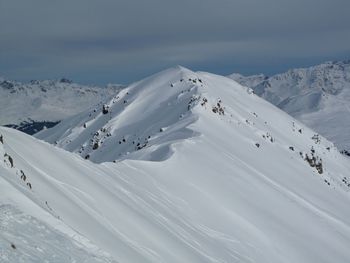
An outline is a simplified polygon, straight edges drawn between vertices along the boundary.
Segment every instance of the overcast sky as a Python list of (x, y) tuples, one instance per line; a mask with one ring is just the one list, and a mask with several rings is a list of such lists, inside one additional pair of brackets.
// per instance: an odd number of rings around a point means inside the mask
[(111, 82), (116, 83), (129, 83), (168, 67), (182, 65), (193, 70), (203, 70), (225, 75), (234, 72), (246, 74), (262, 73), (271, 74), (281, 72), (289, 68), (307, 66), (330, 60), (344, 60), (350, 58), (350, 0), (172, 0), (0, 0), (0, 76), (23, 81), (37, 79), (68, 77), (77, 82), (103, 84)]

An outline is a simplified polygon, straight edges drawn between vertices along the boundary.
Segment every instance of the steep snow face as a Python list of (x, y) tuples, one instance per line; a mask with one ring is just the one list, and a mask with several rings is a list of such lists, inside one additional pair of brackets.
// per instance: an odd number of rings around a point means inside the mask
[(264, 79), (255, 76), (243, 77), (237, 77), (237, 74), (231, 74), (229, 77), (248, 87), (254, 89), (255, 93), (269, 101), (314, 129), (327, 138), (335, 143), (341, 149), (350, 150), (350, 113), (349, 103), (350, 95), (350, 61), (342, 62), (330, 62), (309, 68), (301, 69), (292, 69), (285, 73), (280, 74)]
[[(34, 122), (56, 122), (68, 117), (76, 114), (99, 103), (108, 99), (123, 87), (116, 85), (110, 85), (104, 88), (89, 86), (85, 86), (73, 83), (69, 80), (63, 79), (59, 81), (52, 81), (48, 80), (42, 81), (32, 81), (26, 84), (1, 79), (0, 82), (0, 125), (16, 125), (16, 129), (26, 125), (29, 126)], [(34, 126), (33, 130), (39, 128)]]
[[(328, 141), (253, 93), (230, 79), (206, 73), (195, 73), (182, 68), (175, 68), (163, 72), (131, 86), (107, 105), (108, 112), (104, 115), (101, 108), (94, 116), (92, 111), (84, 116), (93, 122), (101, 122), (96, 131), (109, 124), (111, 136), (131, 136), (140, 131), (152, 131), (148, 144), (140, 150), (130, 150), (129, 159), (122, 158), (116, 163), (96, 164), (64, 150), (13, 130), (0, 128), (5, 143), (4, 151), (13, 158), (13, 168), (7, 159), (0, 168), (1, 203), (14, 204), (8, 189), (17, 189), (16, 196), (23, 196), (66, 226), (78, 232), (119, 262), (246, 262), (273, 263), (348, 262), (350, 258), (350, 241), (349, 180), (350, 162)], [(57, 136), (60, 144), (68, 135), (73, 142), (84, 135), (83, 123), (56, 134), (61, 129), (66, 129), (63, 121), (50, 136)], [(90, 157), (96, 161), (102, 161), (120, 145), (106, 140)], [(27, 205), (20, 208), (29, 214), (36, 216)], [(81, 116), (69, 120), (75, 125)], [(21, 179), (21, 170), (25, 173), (27, 182)], [(169, 145), (163, 152), (162, 145)], [(159, 162), (144, 161), (148, 158)], [(151, 120), (143, 123), (143, 118)], [(170, 111), (166, 109), (175, 105)]]

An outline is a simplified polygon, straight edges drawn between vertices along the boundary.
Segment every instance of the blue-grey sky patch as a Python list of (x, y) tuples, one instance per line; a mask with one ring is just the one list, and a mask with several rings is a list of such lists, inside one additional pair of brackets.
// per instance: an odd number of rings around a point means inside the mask
[(15, 0), (0, 0), (0, 75), (10, 79), (23, 80), (68, 77), (79, 82), (104, 84), (110, 82), (128, 83), (170, 66), (180, 64), (195, 70), (207, 70), (221, 74), (236, 72), (247, 74), (262, 73), (271, 74), (286, 70), (291, 67), (306, 66), (329, 60), (350, 59), (350, 1), (346, 0), (217, 0), (137, 0), (33, 0), (29, 1)]

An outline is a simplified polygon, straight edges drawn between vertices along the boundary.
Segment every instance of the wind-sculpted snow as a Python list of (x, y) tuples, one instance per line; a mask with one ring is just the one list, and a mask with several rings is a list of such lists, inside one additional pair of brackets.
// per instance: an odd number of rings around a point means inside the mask
[[(346, 262), (350, 261), (350, 213), (349, 209), (350, 163), (330, 142), (277, 108), (257, 96), (250, 90), (227, 78), (200, 72), (195, 73), (183, 68), (175, 68), (160, 73), (131, 86), (104, 107), (88, 112), (61, 123), (51, 133), (45, 132), (53, 140), (59, 140), (55, 146), (10, 129), (0, 128), (2, 157), (0, 168), (0, 203), (18, 207), (27, 214), (74, 238), (76, 233), (86, 238), (82, 244), (88, 244), (99, 257), (110, 255), (118, 262), (244, 262), (275, 263)], [(89, 151), (90, 160), (60, 148), (69, 139), (73, 150), (88, 139), (91, 133), (104, 127), (112, 134), (97, 149)], [(119, 140), (130, 134), (150, 136), (148, 144), (140, 149), (128, 148), (129, 136), (119, 144)], [(120, 144), (131, 152), (119, 159), (114, 151)], [(109, 153), (116, 162), (93, 163), (108, 160)], [(27, 176), (24, 182), (21, 171)], [(88, 133), (83, 132), (92, 127)]]
[(349, 105), (350, 95), (350, 61), (342, 62), (329, 62), (309, 68), (301, 69), (293, 69), (281, 74), (269, 77), (261, 75), (257, 75), (245, 77), (238, 74), (232, 74), (229, 77), (244, 85), (253, 89), (255, 93), (282, 109), (321, 134), (336, 144), (340, 150), (344, 149), (350, 151), (350, 109)]

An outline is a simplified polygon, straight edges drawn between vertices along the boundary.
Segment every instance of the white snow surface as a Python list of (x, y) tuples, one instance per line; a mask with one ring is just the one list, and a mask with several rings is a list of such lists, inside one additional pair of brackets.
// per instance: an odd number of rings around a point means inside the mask
[[(330, 142), (277, 108), (254, 94), (250, 90), (227, 78), (201, 72), (194, 73), (179, 66), (162, 72), (130, 86), (110, 102), (108, 114), (92, 110), (63, 122), (57, 126), (38, 135), (56, 141), (59, 146), (71, 145), (73, 152), (82, 143), (89, 141), (91, 133), (105, 127), (111, 135), (99, 139), (105, 141), (95, 150), (88, 150), (92, 162), (72, 153), (12, 129), (0, 128), (4, 143), (0, 143), (0, 209), (11, 210), (8, 214), (17, 220), (24, 216), (34, 227), (43, 224), (42, 230), (49, 229), (46, 235), (56, 235), (63, 239), (64, 245), (79, 260), (82, 255), (75, 247), (89, 252), (97, 262), (108, 262), (112, 258), (117, 262), (244, 262), (275, 263), (350, 262), (350, 218), (349, 201), (350, 163)], [(40, 236), (46, 233), (40, 233), (27, 243), (28, 232), (0, 223), (0, 246), (5, 252), (0, 251), (3, 262), (17, 262), (11, 253), (21, 253), (22, 248), (32, 254), (35, 248), (51, 249), (57, 256), (68, 254), (59, 251), (53, 238), (49, 245)], [(135, 134), (142, 140), (150, 135), (146, 146), (135, 151), (132, 141)], [(305, 161), (306, 154), (322, 162), (322, 173)], [(15, 250), (9, 246), (11, 242), (20, 244)], [(121, 145), (118, 141), (124, 135), (127, 141)], [(26, 176), (25, 183), (21, 177), (21, 169)], [(12, 157), (12, 166), (8, 156)], [(113, 159), (117, 162), (105, 162)]]
[(257, 94), (272, 103), (315, 130), (337, 145), (340, 150), (344, 149), (350, 151), (350, 108), (349, 104), (350, 98), (350, 61), (340, 61), (336, 62), (329, 62), (308, 68), (292, 69), (286, 72), (269, 77), (258, 75), (249, 76), (245, 77), (239, 74), (233, 74), (229, 76), (231, 78), (245, 86), (252, 88)]
[(7, 80), (0, 78), (0, 125), (13, 124), (19, 124), (28, 121), (59, 121), (68, 117), (76, 114), (110, 98), (114, 93), (123, 87), (120, 85), (109, 85), (106, 87), (88, 86), (77, 84), (65, 79), (59, 80), (54, 80), (32, 81), (29, 83), (23, 83)]

